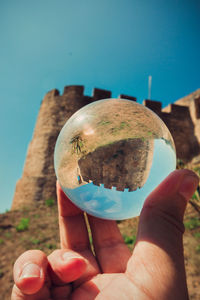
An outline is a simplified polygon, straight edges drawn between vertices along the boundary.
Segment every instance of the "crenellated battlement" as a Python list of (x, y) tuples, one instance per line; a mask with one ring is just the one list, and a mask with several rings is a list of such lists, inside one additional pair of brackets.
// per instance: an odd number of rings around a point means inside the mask
[(63, 95), (73, 93), (80, 96), (83, 96), (84, 90), (84, 86), (78, 85), (73, 85), (69, 86), (65, 86), (64, 88)]
[[(59, 90), (55, 89), (54, 89), (46, 93), (45, 99), (60, 96), (60, 97), (65, 96), (70, 96), (68, 95), (74, 96), (83, 97), (88, 100), (86, 102), (90, 103), (91, 102), (103, 99), (111, 98), (112, 96), (112, 91), (96, 88), (94, 88), (92, 92), (92, 96), (84, 95), (84, 86), (80, 85), (72, 85), (68, 86), (64, 86), (63, 94), (60, 94)], [(159, 115), (163, 113), (167, 113), (178, 118), (189, 117), (190, 113), (190, 111), (189, 106), (185, 104), (187, 103), (181, 104), (184, 102), (181, 98), (181, 103), (178, 99), (177, 104), (171, 104), (166, 107), (167, 108), (162, 108), (162, 103), (159, 101), (147, 99), (143, 100), (143, 105), (147, 107)], [(198, 120), (200, 117), (200, 88), (199, 91), (199, 95), (194, 98), (195, 115)], [(118, 98), (130, 100), (134, 101), (138, 101), (136, 97), (124, 94), (119, 94)], [(191, 106), (191, 101), (190, 104)]]
[(170, 104), (169, 107), (169, 111), (168, 113), (179, 118), (189, 117), (190, 113), (189, 112), (189, 108), (187, 106), (183, 106), (175, 104)]
[(155, 113), (160, 114), (161, 112), (162, 107), (162, 103), (158, 101), (150, 100), (147, 99), (143, 101), (143, 105), (144, 105), (148, 108), (155, 112)]
[(93, 101), (104, 99), (111, 98), (112, 96), (112, 95), (111, 91), (101, 89), (95, 88), (93, 89), (93, 93), (92, 95)]
[(51, 98), (57, 96), (61, 95), (60, 94), (59, 90), (58, 89), (55, 89), (48, 91), (45, 96), (44, 99)]
[[(38, 201), (43, 201), (49, 198), (56, 198), (55, 182), (56, 182), (53, 159), (54, 149), (57, 137), (61, 129), (67, 120), (79, 109), (86, 105), (95, 101), (112, 97), (111, 91), (97, 88), (94, 88), (91, 96), (84, 95), (84, 86), (79, 85), (64, 86), (63, 94), (56, 89), (49, 91), (45, 96), (41, 104), (32, 140), (29, 145), (23, 172), (22, 177), (17, 183), (12, 208), (13, 209), (29, 205)], [(186, 162), (190, 161), (196, 156), (200, 154), (200, 89), (180, 99), (166, 107), (162, 109), (162, 103), (159, 101), (145, 99), (143, 105), (147, 107), (153, 111), (162, 119), (169, 129), (174, 139), (177, 153), (177, 157)], [(112, 186), (100, 178), (99, 182), (110, 188), (115, 185), (119, 190), (128, 188), (133, 191), (135, 187), (129, 187), (130, 183), (120, 187), (119, 184), (113, 183)], [(137, 101), (136, 97), (120, 93), (119, 98), (127, 99), (133, 101)], [(91, 165), (94, 165), (91, 158)]]
[(137, 98), (132, 96), (121, 94), (118, 96), (118, 98), (130, 100), (135, 101), (137, 101)]

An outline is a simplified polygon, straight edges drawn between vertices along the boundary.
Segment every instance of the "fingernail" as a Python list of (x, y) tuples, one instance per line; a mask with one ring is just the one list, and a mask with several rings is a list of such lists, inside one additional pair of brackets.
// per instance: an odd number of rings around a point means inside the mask
[(41, 270), (40, 269), (38, 265), (31, 263), (26, 265), (25, 265), (20, 276), (20, 279), (25, 278), (36, 277), (40, 277)]
[(179, 187), (179, 193), (187, 199), (190, 199), (195, 191), (197, 187), (199, 182), (199, 178), (195, 175), (185, 175)]
[(80, 259), (84, 259), (84, 258), (80, 256), (73, 253), (68, 252), (64, 252), (62, 256), (64, 261), (70, 261), (72, 259), (78, 259), (76, 258)]

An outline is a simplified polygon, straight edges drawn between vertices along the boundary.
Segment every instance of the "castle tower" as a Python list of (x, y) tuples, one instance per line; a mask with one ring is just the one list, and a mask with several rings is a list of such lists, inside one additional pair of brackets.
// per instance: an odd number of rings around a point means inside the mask
[(173, 104), (171, 104), (162, 110), (162, 114), (161, 117), (168, 127), (171, 132), (176, 144), (177, 152), (179, 158), (186, 162), (190, 161), (194, 157), (200, 155), (200, 88), (192, 93), (178, 100)]
[(199, 145), (200, 143), (200, 89), (199, 89), (194, 92), (176, 101), (175, 104), (180, 105), (186, 106), (188, 107), (190, 112), (191, 118), (195, 126), (195, 135), (197, 138)]
[(43, 201), (49, 198), (53, 198), (56, 199), (56, 179), (54, 169), (53, 158), (54, 148), (58, 134), (65, 123), (76, 111), (85, 105), (97, 100), (111, 97), (111, 92), (109, 91), (94, 88), (92, 97), (84, 96), (84, 86), (66, 86), (64, 89), (63, 95), (60, 95), (58, 90), (54, 89), (46, 94), (42, 102), (38, 116), (33, 136), (28, 148), (27, 155), (22, 176), (17, 183), (12, 205), (12, 209), (16, 209), (24, 206), (28, 206), (37, 201)]
[[(16, 209), (28, 206), (39, 201), (44, 201), (49, 198), (56, 198), (56, 179), (54, 170), (53, 157), (55, 143), (58, 135), (65, 122), (80, 108), (94, 101), (107, 98), (111, 98), (111, 92), (99, 89), (93, 89), (93, 97), (84, 96), (84, 86), (66, 86), (62, 95), (55, 89), (47, 93), (42, 101), (35, 128), (32, 139), (29, 145), (26, 159), (22, 176), (17, 183), (12, 205), (12, 209)], [(197, 90), (196, 92), (179, 100), (176, 104), (172, 104), (163, 110), (161, 102), (149, 100), (144, 100), (144, 105), (152, 110), (161, 117), (171, 132), (175, 142), (178, 157), (187, 162), (200, 153), (200, 90)], [(136, 101), (135, 97), (120, 94), (120, 98)]]

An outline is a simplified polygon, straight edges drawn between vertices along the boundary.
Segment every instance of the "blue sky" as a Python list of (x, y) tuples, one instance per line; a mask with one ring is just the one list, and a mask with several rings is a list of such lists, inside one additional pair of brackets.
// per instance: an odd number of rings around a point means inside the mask
[(47, 91), (57, 87), (62, 92), (65, 85), (76, 84), (85, 85), (85, 93), (90, 96), (94, 87), (112, 90), (114, 96), (123, 93), (136, 96), (139, 102), (148, 97), (148, 76), (152, 74), (152, 99), (161, 100), (164, 106), (193, 91), (200, 87), (200, 38), (200, 0), (194, 0), (92, 0), (37, 0), (33, 1), (25, 0), (0, 0), (0, 100), (1, 104), (0, 115), (0, 186), (1, 190), (0, 207), (0, 213), (10, 208), (15, 188), (16, 181), (21, 177), (28, 144), (31, 139), (41, 101)]

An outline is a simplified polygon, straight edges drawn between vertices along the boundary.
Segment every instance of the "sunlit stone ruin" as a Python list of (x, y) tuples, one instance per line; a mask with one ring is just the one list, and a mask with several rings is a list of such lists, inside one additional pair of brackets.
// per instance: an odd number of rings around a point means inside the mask
[[(55, 89), (47, 93), (42, 101), (37, 120), (32, 139), (29, 145), (22, 176), (17, 183), (12, 205), (12, 209), (23, 208), (39, 201), (44, 201), (50, 198), (56, 199), (56, 189), (55, 191), (56, 178), (54, 169), (53, 158), (55, 144), (58, 134), (65, 123), (77, 110), (91, 102), (112, 97), (110, 91), (94, 88), (92, 96), (84, 95), (84, 86), (66, 86), (62, 95)], [(200, 88), (192, 93), (163, 108), (161, 102), (150, 100), (144, 100), (143, 104), (154, 112), (162, 119), (169, 129), (174, 139), (178, 159), (184, 162), (189, 162), (196, 159), (200, 154)], [(88, 165), (93, 165), (95, 157), (104, 161), (105, 152), (98, 153), (98, 151), (92, 155), (88, 155), (87, 160), (84, 159), (79, 161), (79, 167), (81, 171), (82, 180), (87, 181), (94, 180), (98, 183), (104, 181), (104, 186), (110, 188), (110, 184), (117, 186), (119, 190), (125, 189), (134, 190), (142, 184), (148, 174), (144, 174), (143, 178), (138, 174), (138, 182), (133, 183), (129, 182), (128, 169), (128, 161), (125, 162), (127, 169), (119, 169), (120, 176), (124, 176), (125, 185), (121, 186), (114, 175), (110, 173), (110, 182), (106, 182), (104, 178), (94, 177), (97, 175), (92, 173), (88, 175), (87, 170)], [(119, 98), (128, 99), (132, 101), (136, 101), (136, 97), (124, 95), (119, 95)], [(128, 147), (124, 144), (114, 145), (112, 147), (118, 147), (123, 151), (127, 151)], [(137, 146), (140, 141), (130, 141), (129, 148)], [(153, 158), (141, 157), (144, 162)], [(127, 159), (130, 157), (127, 152)], [(102, 174), (100, 169), (98, 174)], [(146, 148), (151, 145), (145, 145)], [(87, 166), (84, 164), (87, 161)]]

